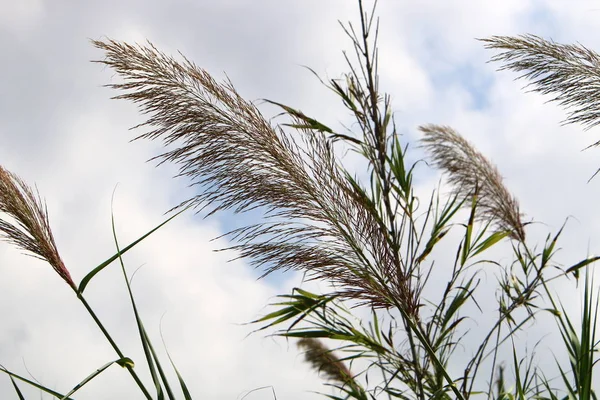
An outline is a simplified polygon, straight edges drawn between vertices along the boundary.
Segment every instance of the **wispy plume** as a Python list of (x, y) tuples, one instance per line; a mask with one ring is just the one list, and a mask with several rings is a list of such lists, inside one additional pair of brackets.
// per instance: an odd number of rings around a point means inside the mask
[(411, 312), (417, 313), (418, 303), (403, 273), (394, 267), (394, 256), (387, 239), (387, 232), (372, 214), (364, 197), (358, 195), (338, 165), (331, 144), (322, 132), (308, 128), (298, 129), (299, 135), (295, 136), (268, 122), (254, 105), (240, 96), (230, 81), (219, 83), (208, 73), (184, 57), (182, 63), (162, 53), (151, 44), (139, 46), (108, 40), (92, 42), (107, 55), (101, 62), (114, 70), (123, 78), (123, 82), (107, 86), (126, 92), (115, 97), (137, 102), (142, 112), (151, 115), (142, 126), (151, 129), (138, 137), (152, 140), (159, 139), (171, 149), (156, 157), (162, 162), (169, 161), (180, 166), (180, 176), (188, 177), (198, 188), (198, 194), (184, 203), (200, 208), (211, 207), (210, 213), (223, 209), (231, 209), (237, 212), (258, 208), (266, 211), (266, 222), (236, 230), (229, 235), (239, 243), (235, 248), (255, 266), (264, 268), (266, 274), (278, 270), (298, 270), (307, 273), (310, 278), (329, 280), (336, 286), (338, 295), (377, 307), (389, 307), (395, 303), (389, 299), (396, 298)]
[[(501, 70), (509, 69), (518, 72), (525, 72), (519, 77), (529, 79), (532, 90), (545, 94), (555, 95), (551, 101), (556, 101), (567, 110), (568, 116), (564, 123), (581, 123), (588, 129), (600, 124), (600, 92), (598, 88), (600, 84), (600, 55), (593, 51), (581, 45), (569, 45), (561, 44), (532, 35), (512, 36), (494, 36), (482, 40), (488, 49), (505, 50), (492, 57), (491, 61), (503, 63)], [(594, 144), (600, 145), (600, 140)]]
[(16, 175), (0, 166), (0, 211), (6, 215), (0, 217), (0, 235), (5, 239), (24, 251), (28, 254), (48, 262), (64, 281), (76, 290), (76, 286), (59, 255), (50, 226), (46, 208), (37, 192), (36, 193)]
[(428, 153), (434, 166), (446, 172), (449, 183), (453, 185), (456, 192), (464, 198), (477, 195), (477, 206), (479, 210), (478, 219), (495, 224), (500, 230), (510, 232), (513, 239), (522, 241), (526, 238), (517, 200), (512, 196), (504, 185), (502, 178), (495, 166), (480, 153), (466, 140), (450, 127), (435, 125), (426, 125), (419, 128), (424, 134), (421, 143)]

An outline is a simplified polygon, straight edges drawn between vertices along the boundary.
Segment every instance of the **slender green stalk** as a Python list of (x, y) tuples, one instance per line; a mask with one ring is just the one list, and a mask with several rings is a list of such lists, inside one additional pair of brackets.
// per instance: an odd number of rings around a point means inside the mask
[(170, 399), (174, 399), (174, 396), (158, 359), (155, 354), (139, 314), (131, 288), (130, 281), (127, 274), (121, 252), (120, 246), (117, 237), (115, 225), (114, 214), (111, 217), (112, 230), (119, 261), (127, 289), (134, 314), (138, 331), (144, 352), (148, 365), (149, 371), (154, 382), (157, 392), (157, 397), (161, 399), (164, 395), (156, 371), (158, 368), (158, 372), (165, 385), (165, 389)]
[[(77, 294), (78, 299), (79, 299), (98, 326), (119, 357), (124, 359), (124, 355), (109, 333), (106, 329), (82, 294)], [(137, 374), (134, 370), (132, 366), (126, 364), (125, 366), (144, 395), (148, 400), (152, 400), (151, 396), (141, 381)]]

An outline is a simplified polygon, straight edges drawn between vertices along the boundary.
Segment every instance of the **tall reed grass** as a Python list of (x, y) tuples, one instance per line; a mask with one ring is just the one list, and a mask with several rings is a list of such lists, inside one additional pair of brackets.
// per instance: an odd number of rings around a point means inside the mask
[[(209, 215), (225, 209), (240, 212), (256, 209), (265, 211), (262, 221), (227, 233), (235, 250), (266, 275), (275, 271), (299, 271), (309, 279), (328, 282), (330, 290), (316, 294), (300, 288), (279, 296), (268, 314), (254, 322), (259, 330), (296, 341), (309, 364), (332, 386), (331, 399), (468, 399), (472, 397), (499, 398), (594, 399), (593, 374), (596, 361), (598, 294), (588, 267), (599, 259), (588, 257), (564, 269), (553, 260), (562, 231), (550, 233), (543, 244), (529, 242), (527, 219), (495, 166), (457, 131), (448, 126), (422, 125), (420, 145), (430, 166), (443, 172), (451, 192), (434, 191), (428, 199), (418, 198), (415, 192), (419, 169), (407, 159), (409, 143), (397, 132), (390, 100), (379, 88), (377, 46), (378, 22), (374, 8), (367, 11), (359, 0), (359, 23), (342, 25), (353, 45), (354, 55), (345, 54), (349, 72), (342, 78), (324, 82), (354, 118), (356, 130), (340, 132), (294, 108), (268, 99), (288, 118), (286, 123), (272, 124), (251, 101), (242, 98), (230, 81), (220, 82), (188, 59), (167, 56), (151, 44), (133, 45), (109, 39), (91, 43), (105, 54), (99, 62), (116, 72), (123, 80), (107, 86), (119, 92), (116, 98), (133, 101), (148, 118), (138, 139), (161, 140), (166, 151), (155, 158), (178, 165), (180, 174), (198, 187), (198, 194), (175, 207), (177, 213), (123, 249), (115, 238), (116, 253), (76, 283), (58, 253), (45, 206), (38, 194), (13, 173), (0, 167), (0, 232), (5, 240), (49, 264), (73, 291), (116, 353), (116, 359), (99, 368), (68, 392), (59, 393), (1, 367), (13, 383), (17, 398), (24, 398), (19, 386), (25, 382), (57, 398), (66, 399), (113, 364), (126, 368), (145, 399), (193, 398), (178, 370), (177, 390), (168, 380), (138, 312), (121, 255), (188, 208)], [(505, 51), (492, 59), (505, 63), (503, 68), (524, 71), (538, 92), (556, 94), (555, 101), (574, 107), (567, 122), (579, 122), (589, 127), (598, 123), (598, 55), (582, 46), (562, 46), (533, 36), (485, 38), (486, 47)], [(114, 261), (120, 263), (151, 382), (142, 382), (133, 366), (85, 299), (84, 291), (96, 275)], [(534, 323), (540, 313), (553, 317), (570, 363), (558, 365), (559, 383), (521, 354), (514, 338)], [(579, 319), (565, 311), (549, 283), (578, 276), (584, 270), (583, 311)], [(465, 327), (469, 308), (483, 300), (496, 302), (495, 319), (480, 323), (475, 334)], [(361, 179), (349, 173), (335, 153), (339, 145), (362, 156), (369, 179)], [(494, 291), (480, 291), (478, 275), (483, 268), (494, 268), (499, 277)], [(435, 298), (427, 295), (440, 268), (449, 276), (441, 294)], [(452, 254), (434, 252), (450, 232), (461, 237)], [(490, 250), (503, 242), (510, 252), (511, 262), (495, 260)], [(370, 318), (358, 318), (368, 310)], [(472, 353), (459, 351), (466, 346)]]

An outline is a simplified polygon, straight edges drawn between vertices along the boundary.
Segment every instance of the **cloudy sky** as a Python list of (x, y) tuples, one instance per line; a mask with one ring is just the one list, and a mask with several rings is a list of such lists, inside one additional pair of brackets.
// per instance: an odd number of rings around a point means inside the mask
[[(36, 186), (47, 201), (51, 222), (60, 253), (76, 281), (114, 252), (110, 223), (111, 195), (117, 184), (114, 206), (119, 241), (127, 244), (160, 222), (164, 212), (193, 194), (186, 181), (170, 178), (177, 172), (170, 166), (157, 167), (145, 161), (159, 152), (158, 143), (128, 142), (136, 135), (127, 129), (143, 121), (132, 104), (109, 99), (114, 93), (101, 85), (119, 81), (112, 71), (89, 60), (102, 59), (102, 53), (91, 46), (88, 39), (150, 40), (167, 54), (179, 51), (220, 79), (226, 73), (242, 95), (251, 100), (266, 98), (292, 105), (335, 126), (348, 118), (336, 100), (302, 65), (308, 65), (324, 77), (336, 78), (345, 70), (341, 51), (350, 45), (336, 21), (356, 20), (357, 4), (348, 0), (312, 0), (132, 1), (0, 0), (0, 164)], [(382, 0), (378, 11), (381, 16), (380, 64), (381, 88), (391, 94), (397, 121), (406, 141), (415, 141), (419, 124), (438, 123), (453, 126), (496, 163), (529, 219), (542, 222), (533, 228), (533, 239), (555, 231), (571, 215), (559, 259), (568, 263), (599, 251), (600, 217), (600, 178), (586, 182), (600, 164), (598, 150), (580, 151), (598, 138), (598, 129), (585, 132), (578, 126), (559, 126), (566, 114), (537, 94), (525, 93), (511, 72), (495, 72), (497, 66), (485, 63), (491, 55), (475, 38), (532, 33), (566, 43), (578, 41), (593, 49), (600, 49), (600, 3), (596, 1), (426, 1)], [(232, 254), (212, 252), (228, 243), (209, 240), (227, 231), (239, 217), (224, 213), (206, 220), (187, 213), (147, 240), (125, 258), (130, 272), (141, 266), (132, 284), (148, 329), (159, 348), (159, 320), (168, 348), (194, 395), (212, 399), (236, 399), (253, 389), (272, 385), (278, 399), (317, 398), (310, 391), (322, 389), (320, 381), (303, 363), (294, 345), (256, 333), (245, 323), (263, 314), (270, 299), (300, 283), (299, 276), (287, 275), (256, 281), (258, 274), (241, 261), (226, 263)], [(115, 355), (74, 295), (50, 267), (4, 244), (0, 246), (0, 363), (19, 374), (31, 374), (41, 382), (64, 392)], [(128, 355), (143, 364), (119, 270), (116, 264), (97, 277), (87, 290), (88, 299)], [(126, 371), (115, 366), (80, 392), (79, 399), (140, 398)], [(0, 376), (0, 398), (15, 398), (9, 380)], [(419, 184), (426, 186), (439, 178), (431, 171), (421, 168)], [(251, 393), (246, 399), (273, 398), (269, 390)], [(571, 284), (565, 301), (577, 304), (577, 293)], [(268, 117), (276, 110), (263, 108)]]

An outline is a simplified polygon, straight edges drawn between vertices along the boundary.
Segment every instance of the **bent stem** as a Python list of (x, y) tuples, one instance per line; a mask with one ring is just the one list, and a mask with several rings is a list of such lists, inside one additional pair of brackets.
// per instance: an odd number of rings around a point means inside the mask
[[(85, 299), (81, 293), (77, 293), (77, 296), (102, 332), (120, 358), (124, 358), (123, 354), (106, 329), (93, 310), (89, 304)], [(151, 396), (141, 381), (139, 377), (131, 365), (127, 364), (125, 366), (144, 395), (148, 400), (152, 400)]]

